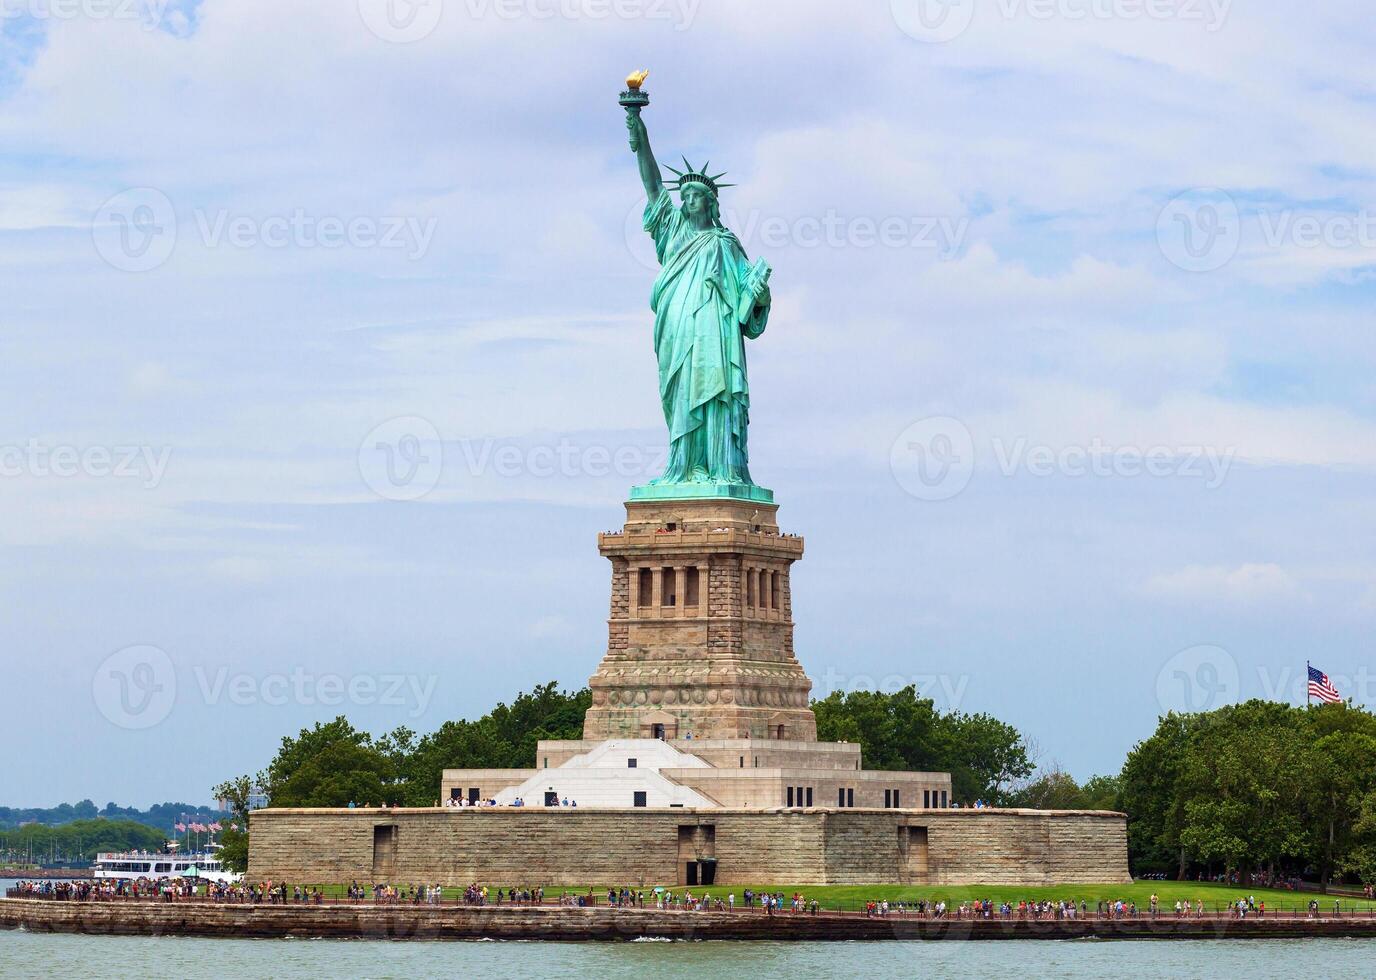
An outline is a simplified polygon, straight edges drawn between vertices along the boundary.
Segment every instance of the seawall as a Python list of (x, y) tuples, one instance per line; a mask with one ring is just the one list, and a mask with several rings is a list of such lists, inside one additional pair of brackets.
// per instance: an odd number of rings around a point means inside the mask
[(644, 938), (683, 940), (762, 940), (1111, 939), (1219, 939), (1329, 937), (1376, 937), (1376, 916), (1365, 914), (1338, 917), (1270, 916), (1241, 920), (1226, 916), (1059, 920), (937, 919), (894, 915), (870, 918), (858, 913), (784, 914), (768, 916), (758, 911), (704, 912), (562, 907), (377, 906), (372, 904), (311, 906), (236, 905), (189, 902), (66, 902), (25, 899), (0, 899), (0, 928), (21, 928), (32, 932), (133, 936), (190, 936), (214, 938), (323, 938), (393, 940), (469, 940), (626, 941)]

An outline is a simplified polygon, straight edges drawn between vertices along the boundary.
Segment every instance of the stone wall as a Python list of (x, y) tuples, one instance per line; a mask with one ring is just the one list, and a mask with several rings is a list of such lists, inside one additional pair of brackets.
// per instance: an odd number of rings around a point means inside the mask
[(952, 810), (700, 810), (485, 808), (480, 809), (332, 810), (262, 809), (251, 814), (250, 874), (253, 878), (315, 883), (361, 881), (569, 885), (612, 884), (674, 885), (687, 881), (679, 840), (712, 841), (699, 860), (715, 860), (716, 884), (928, 884), (1122, 882), (1128, 881), (1125, 816), (1097, 811)]
[(922, 822), (928, 827), (931, 877), (948, 882), (1022, 883), (1126, 880), (1126, 818), (1120, 814), (1114, 820), (1086, 811), (987, 810), (944, 810), (923, 815)]
[[(221, 938), (339, 938), (389, 940), (452, 940), (485, 938), (517, 940), (622, 941), (645, 937), (687, 940), (859, 940), (1011, 939), (1062, 940), (1090, 938), (1180, 939), (1354, 937), (1376, 937), (1376, 917), (1366, 915), (1318, 916), (1268, 914), (1240, 919), (1228, 916), (1047, 919), (1000, 919), (930, 918), (911, 915), (864, 916), (854, 912), (765, 916), (753, 910), (695, 912), (630, 908), (543, 906), (488, 906), (345, 903), (320, 905), (251, 905), (180, 902), (66, 902), (0, 898), (0, 929), (23, 929), (37, 934), (72, 933), (93, 936), (191, 936)], [(845, 959), (845, 950), (837, 949), (838, 962)]]

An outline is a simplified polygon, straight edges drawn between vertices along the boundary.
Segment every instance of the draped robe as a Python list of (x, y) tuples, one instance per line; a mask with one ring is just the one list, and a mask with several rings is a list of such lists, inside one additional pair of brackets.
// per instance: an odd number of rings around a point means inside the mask
[(656, 199), (646, 205), (643, 228), (652, 236), (661, 268), (652, 291), (651, 308), (655, 315), (654, 344), (659, 370), (660, 394), (671, 446), (665, 472), (654, 484), (713, 482), (753, 485), (748, 469), (747, 433), (749, 417), (749, 395), (744, 340), (762, 335), (768, 320), (769, 302), (757, 303), (747, 299), (750, 264), (737, 237), (721, 226), (698, 230), (673, 205), (669, 192), (662, 187)]

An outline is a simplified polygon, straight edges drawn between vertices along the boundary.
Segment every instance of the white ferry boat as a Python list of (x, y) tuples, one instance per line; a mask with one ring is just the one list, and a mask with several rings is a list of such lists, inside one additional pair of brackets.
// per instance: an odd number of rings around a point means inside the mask
[(183, 877), (219, 883), (237, 883), (242, 876), (225, 868), (217, 855), (217, 849), (192, 853), (100, 852), (91, 867), (91, 876), (97, 880), (144, 879), (158, 880)]

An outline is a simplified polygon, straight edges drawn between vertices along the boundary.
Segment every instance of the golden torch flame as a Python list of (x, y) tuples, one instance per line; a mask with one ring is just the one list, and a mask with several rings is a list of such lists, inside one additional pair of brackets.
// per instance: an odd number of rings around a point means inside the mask
[(630, 73), (626, 79), (626, 83), (630, 91), (639, 91), (643, 83), (648, 76), (649, 70), (644, 69)]

